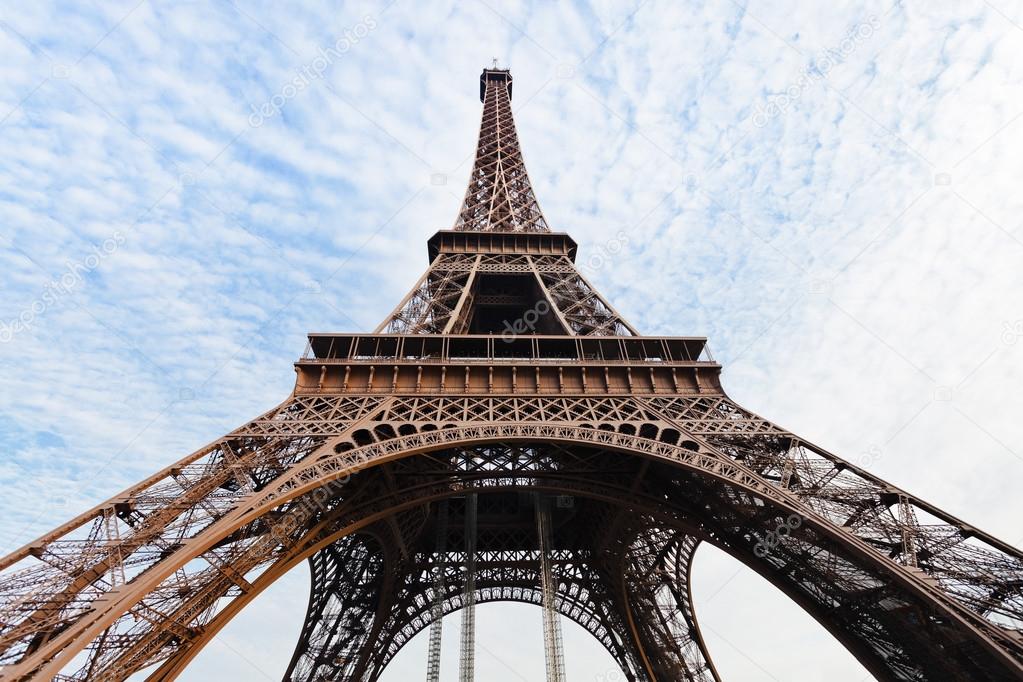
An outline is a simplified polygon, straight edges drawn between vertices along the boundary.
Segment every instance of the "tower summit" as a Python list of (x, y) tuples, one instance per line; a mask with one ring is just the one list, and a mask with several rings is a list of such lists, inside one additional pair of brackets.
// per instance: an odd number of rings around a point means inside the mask
[(549, 229), (535, 197), (524, 163), (511, 108), (512, 78), (508, 70), (484, 69), (480, 77), (480, 98), (484, 105), (475, 160), (464, 200), (454, 229), (464, 231), (528, 232), (547, 232)]
[(1020, 551), (738, 405), (726, 393), (702, 337), (641, 336), (575, 268), (576, 242), (548, 227), (528, 179), (511, 111), (511, 73), (492, 67), (481, 74), (482, 120), (473, 171), (453, 228), (430, 237), (428, 270), (374, 333), (310, 333), (293, 392), (277, 407), (0, 559), (0, 673), (9, 680), (122, 680), (143, 670), (151, 682), (173, 680), (237, 613), (294, 566), (308, 561), (312, 586), (306, 616), (285, 680), (374, 681), (415, 634), (431, 628), (427, 680), (438, 680), (443, 617), (462, 611), (460, 681), (474, 679), (475, 604), (512, 600), (542, 607), (547, 680), (564, 680), (559, 620), (573, 619), (606, 648), (628, 679), (637, 682), (720, 681), (697, 625), (690, 588), (693, 554), (702, 542), (718, 547), (768, 579), (825, 627), (879, 680), (1023, 680), (1023, 556)]
[(482, 104), (486, 102), (486, 94), (489, 83), (503, 83), (507, 89), (508, 98), (510, 102), (512, 94), (512, 77), (509, 70), (496, 68), (496, 58), (493, 68), (489, 69), (484, 69), (480, 77), (480, 100)]
[(512, 77), (508, 70), (484, 69), (479, 79), (483, 110), (473, 170), (453, 230), (441, 230), (428, 241), (430, 268), (376, 332), (430, 334), (528, 334), (613, 336), (638, 334), (634, 328), (605, 300), (575, 267), (576, 244), (567, 234), (551, 232), (540, 208), (527, 173), (511, 108)]

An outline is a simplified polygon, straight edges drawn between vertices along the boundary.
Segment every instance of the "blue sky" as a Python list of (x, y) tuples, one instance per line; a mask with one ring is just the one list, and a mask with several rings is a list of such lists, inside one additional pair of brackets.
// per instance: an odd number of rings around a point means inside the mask
[[(9, 550), (283, 400), (307, 331), (372, 330), (422, 273), (427, 236), (452, 224), (470, 168), (480, 112), (476, 78), (494, 56), (514, 71), (516, 119), (534, 186), (551, 226), (575, 236), (586, 273), (632, 323), (645, 333), (707, 335), (730, 394), (744, 405), (1017, 545), (1023, 540), (1023, 422), (1018, 418), (1023, 370), (1023, 196), (1016, 187), (1023, 172), (1023, 4), (1016, 2), (644, 2), (580, 4), (466, 2), (306, 3), (300, 8), (269, 2), (3, 3), (0, 19), (0, 254), (5, 294), (0, 299), (0, 482), (4, 489), (0, 549)], [(746, 680), (869, 680), (831, 638), (747, 571), (707, 549), (697, 565), (696, 605), (723, 675)], [(278, 679), (290, 654), (306, 594), (304, 570), (289, 576), (226, 630), (185, 676), (194, 681), (235, 669)], [(481, 673), (494, 680), (534, 679), (542, 667), (538, 612), (524, 607), (481, 608)], [(571, 679), (613, 680), (608, 658), (567, 625)], [(424, 643), (417, 640), (396, 662), (390, 681), (421, 673)], [(779, 626), (765, 638), (755, 627), (764, 617)]]

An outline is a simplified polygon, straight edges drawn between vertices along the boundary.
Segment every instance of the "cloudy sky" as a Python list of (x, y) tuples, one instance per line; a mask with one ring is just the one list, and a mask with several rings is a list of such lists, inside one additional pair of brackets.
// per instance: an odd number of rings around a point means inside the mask
[[(469, 2), (304, 3), (301, 9), (274, 2), (7, 2), (0, 11), (0, 382), (1, 551), (5, 552), (271, 407), (288, 394), (307, 331), (371, 331), (426, 267), (425, 238), (452, 223), (469, 173), (479, 118), (477, 74), (494, 57), (514, 71), (516, 119), (534, 185), (551, 226), (575, 236), (586, 272), (634, 325), (647, 334), (707, 335), (730, 394), (751, 409), (1016, 545), (1023, 543), (1023, 421), (1019, 417), (1023, 379), (1023, 156), (1023, 4), (1009, 0), (821, 3), (654, 1), (579, 4)], [(698, 558), (693, 589), (712, 653), (725, 679), (857, 681), (871, 679), (829, 635), (752, 573), (707, 547)], [(280, 582), (225, 630), (182, 679), (280, 679), (296, 638), (309, 583), (304, 565)], [(542, 676), (539, 610), (518, 605), (480, 608), (479, 678), (507, 682)], [(570, 679), (616, 681), (611, 660), (575, 625), (565, 624)], [(422, 637), (400, 654), (386, 680), (418, 679), (426, 663)], [(449, 624), (444, 672), (454, 680), (456, 623)]]

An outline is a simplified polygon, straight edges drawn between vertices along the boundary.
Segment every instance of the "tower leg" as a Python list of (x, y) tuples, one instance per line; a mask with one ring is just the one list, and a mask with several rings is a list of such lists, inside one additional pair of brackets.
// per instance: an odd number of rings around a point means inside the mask
[(465, 529), (466, 573), (465, 581), (464, 604), (462, 611), (462, 620), (461, 643), (459, 677), (460, 682), (474, 682), (475, 646), (475, 608), (476, 592), (475, 565), (477, 522), (477, 497), (474, 492), (466, 496)]
[(620, 561), (620, 602), (640, 663), (640, 668), (651, 682), (664, 682), (682, 680), (689, 682), (719, 682), (719, 678), (707, 651), (693, 614), (689, 586), (689, 578), (693, 554), (698, 543), (697, 539), (672, 530), (646, 527), (638, 533)]
[(357, 680), (371, 648), (367, 644), (378, 619), (379, 606), (391, 590), (387, 558), (380, 542), (365, 533), (347, 537), (313, 556), (311, 560), (313, 591), (300, 641), (285, 676), (285, 681), (302, 682), (319, 679), (344, 680)]
[(443, 627), (444, 576), (445, 564), (443, 559), (446, 551), (446, 544), (448, 509), (448, 500), (443, 500), (438, 505), (438, 520), (436, 528), (435, 557), (436, 564), (434, 570), (435, 576), (433, 588), (433, 604), (431, 610), (431, 622), (429, 634), (429, 644), (427, 674), (427, 682), (439, 682), (440, 677), (442, 633)]
[(557, 586), (553, 577), (551, 563), (551, 553), (552, 549), (551, 536), (552, 531), (548, 501), (538, 493), (534, 495), (537, 532), (539, 543), (542, 596), (544, 647), (547, 682), (564, 682), (566, 678), (564, 662), (561, 624), (556, 602)]

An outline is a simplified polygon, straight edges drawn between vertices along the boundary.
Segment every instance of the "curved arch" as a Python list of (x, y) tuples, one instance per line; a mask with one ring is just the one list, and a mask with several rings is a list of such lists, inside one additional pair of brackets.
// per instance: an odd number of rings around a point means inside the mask
[[(253, 599), (280, 577), (319, 550), (355, 532), (345, 528), (296, 554), (283, 559), (265, 572), (252, 583), (252, 589), (234, 600), (212, 621), (208, 624), (203, 638), (174, 658), (169, 660), (147, 678), (147, 682), (168, 682), (175, 679), (213, 637), (224, 627)], [(756, 565), (751, 565), (752, 569), (770, 581), (784, 593), (795, 601), (847, 647), (854, 648), (858, 643), (844, 638), (842, 632), (834, 630), (826, 620), (818, 607), (793, 590), (789, 583), (780, 583), (771, 575)], [(579, 492), (573, 488), (544, 487), (540, 488), (531, 487), (527, 490), (541, 490), (552, 493)], [(751, 555), (743, 557), (729, 547), (720, 548), (745, 564)], [(427, 498), (432, 502), (457, 494), (449, 491)], [(618, 499), (615, 490), (608, 490), (603, 499), (608, 500)], [(881, 679), (887, 677), (884, 669), (875, 667), (874, 673)], [(696, 533), (696, 529), (685, 526), (675, 526), (679, 530)], [(712, 659), (707, 655), (707, 662), (712, 665)], [(500, 600), (481, 599), (481, 602)], [(698, 621), (694, 619), (694, 625), (698, 628)], [(687, 590), (692, 582), (687, 581)], [(687, 567), (691, 565), (691, 554)], [(619, 657), (612, 650), (612, 656)], [(456, 594), (455, 601), (461, 597)], [(668, 519), (659, 519), (663, 523)]]
[[(815, 612), (813, 605), (809, 604), (805, 598), (801, 599), (799, 594), (793, 590), (791, 586), (785, 583), (780, 583), (779, 587), (809, 611), (813, 617), (822, 622), (827, 627), (828, 621), (823, 618), (819, 608)], [(611, 489), (606, 492), (605, 499), (620, 499), (621, 492), (616, 489)], [(744, 557), (736, 554), (734, 550), (726, 547), (725, 549), (746, 563), (750, 563), (751, 557), (749, 553)], [(571, 488), (546, 488), (552, 492), (568, 492), (572, 490)], [(778, 584), (778, 582), (774, 577), (761, 569), (759, 572), (769, 579)], [(436, 492), (437, 498), (444, 493)], [(452, 494), (449, 490), (446, 494)], [(833, 628), (828, 629), (834, 632)]]
[[(321, 549), (334, 543), (356, 531), (345, 528), (296, 553), (282, 559), (253, 581), (251, 589), (234, 600), (208, 624), (203, 637), (164, 664), (147, 678), (147, 682), (169, 682), (177, 677), (210, 640), (255, 598), (280, 577)], [(574, 488), (544, 487), (545, 492), (554, 493), (577, 492)], [(432, 502), (447, 498), (458, 493), (447, 491), (427, 499)], [(786, 583), (777, 586), (792, 598), (798, 598)], [(618, 499), (616, 490), (608, 490), (602, 499), (609, 500)], [(458, 593), (451, 599), (444, 603), (450, 605), (460, 602), (462, 596)], [(801, 604), (816, 618), (812, 605), (803, 600)], [(478, 604), (501, 600), (478, 596)], [(461, 607), (457, 606), (445, 606), (445, 616)], [(693, 555), (690, 551), (685, 570), (690, 570)], [(741, 560), (730, 547), (721, 548)], [(693, 533), (693, 528), (678, 526), (677, 529)], [(612, 655), (619, 661), (619, 654), (605, 646)], [(591, 632), (580, 620), (572, 619)], [(535, 598), (527, 603), (538, 603), (539, 597)], [(686, 585), (687, 591), (692, 584), (687, 580)], [(712, 665), (712, 660), (708, 655), (707, 662)], [(770, 580), (771, 576), (758, 571)], [(540, 488), (529, 487), (529, 491)], [(563, 615), (571, 616), (563, 611)], [(716, 669), (713, 674), (717, 677)], [(691, 604), (691, 592), (689, 598)]]
[[(207, 643), (258, 595), (280, 577), (318, 552), (357, 532), (366, 532), (367, 524), (337, 529), (332, 535), (322, 537), (318, 542), (279, 560), (252, 583), (252, 588), (235, 599), (207, 625), (202, 638), (192, 643), (147, 678), (148, 682), (164, 682), (174, 679), (198, 654)], [(594, 635), (616, 660), (622, 662), (622, 652), (614, 650), (607, 639), (601, 639), (590, 625), (570, 613), (570, 607), (579, 603), (565, 600), (558, 600), (559, 611), (579, 624)], [(525, 590), (532, 596), (529, 601), (492, 594), (481, 588), (476, 591), (479, 603), (506, 600), (540, 604), (538, 589)], [(411, 501), (396, 509), (403, 509), (410, 505), (436, 502), (460, 494), (460, 491), (436, 491), (430, 496)], [(576, 487), (528, 486), (517, 486), (513, 489), (544, 492), (552, 494), (579, 492)], [(457, 589), (445, 602), (445, 615), (460, 608), (463, 594)], [(623, 499), (620, 489), (608, 487), (602, 494), (592, 496), (605, 502), (619, 501)], [(414, 631), (417, 632), (428, 625), (430, 621), (427, 617)], [(687, 527), (678, 526), (676, 530), (687, 532), (691, 530)], [(422, 616), (429, 616), (429, 608), (423, 608)], [(387, 660), (398, 652), (398, 647)], [(691, 560), (687, 560), (686, 569), (690, 564)]]
[[(524, 589), (514, 588), (522, 593), (515, 596), (489, 590), (476, 589), (475, 594), (475, 605), (479, 605), (491, 603), (510, 602), (542, 607), (542, 592), (538, 589)], [(601, 645), (619, 664), (623, 669), (627, 669), (627, 664), (620, 660), (621, 654), (593, 629), (592, 620), (584, 619), (581, 614), (570, 608), (574, 603), (557, 600), (557, 608), (560, 615), (574, 622), (593, 636)], [(403, 636), (399, 644), (383, 661), (384, 667), (417, 635), (425, 630), (433, 620), (427, 619), (420, 623), (416, 622), (415, 628), (409, 632), (407, 637)], [(460, 593), (442, 601), (442, 618), (451, 615), (464, 608), (465, 593)]]
[[(673, 582), (663, 573), (664, 557), (670, 552), (680, 557), (671, 594), (689, 593), (688, 570), (698, 540), (677, 530), (662, 533), (647, 525), (646, 519), (631, 518), (625, 536), (636, 538), (627, 544), (628, 550), (604, 566), (613, 574), (624, 570), (627, 575), (633, 575), (629, 568), (636, 564), (638, 582), (621, 595), (609, 588), (614, 582), (607, 573), (586, 559), (586, 550), (572, 552), (571, 557), (553, 565), (557, 593), (554, 604), (558, 612), (581, 626), (599, 641), (630, 679), (643, 679), (639, 667), (646, 647), (652, 644), (651, 654), (659, 670), (651, 679), (682, 679), (694, 681), (715, 682), (719, 679), (700, 634), (693, 627), (693, 611), (686, 605), (681, 605), (681, 615), (656, 604), (645, 604), (660, 610), (660, 614), (648, 613), (645, 622), (646, 628), (653, 626), (660, 641), (643, 642), (652, 633), (631, 631), (635, 642), (623, 637), (629, 617), (624, 611), (630, 590), (652, 602), (659, 585)], [(520, 554), (514, 558), (516, 568), (507, 565), (485, 568), (474, 577), (476, 602), (517, 601), (542, 605), (542, 589), (538, 556), (526, 558)], [(419, 608), (410, 612), (408, 601), (390, 617), (381, 632), (391, 634), (389, 639), (377, 639), (372, 648), (386, 652), (375, 660), (369, 679), (375, 679), (407, 642), (434, 620), (435, 593), (430, 599), (410, 602)], [(447, 591), (440, 603), (442, 613), (447, 614), (462, 608), (465, 602), (464, 581), (458, 582), (461, 571), (457, 570), (441, 583)], [(641, 567), (633, 555), (650, 547), (640, 539), (645, 538), (658, 547), (653, 562)], [(522, 575), (522, 559), (535, 566), (528, 576)], [(621, 515), (623, 506), (607, 512)], [(651, 575), (657, 575), (654, 585), (648, 582)], [(307, 670), (304, 679), (315, 678)]]
[[(915, 595), (928, 598), (940, 604), (949, 616), (975, 632), (985, 647), (1003, 661), (1023, 672), (1023, 664), (1009, 657), (990, 637), (989, 623), (976, 614), (949, 602), (948, 598), (936, 585), (892, 560), (855, 535), (841, 529), (803, 504), (798, 497), (769, 482), (750, 469), (718, 452), (712, 447), (691, 435), (677, 447), (668, 444), (618, 432), (561, 425), (492, 423), (459, 427), (446, 424), (443, 430), (376, 443), (339, 455), (350, 462), (349, 469), (331, 458), (311, 462), (306, 470), (295, 471), (292, 478), (302, 482), (292, 489), (287, 481), (278, 486), (282, 502), (315, 488), (318, 481), (328, 480), (360, 470), (371, 464), (387, 462), (397, 458), (446, 448), (504, 441), (524, 442), (535, 439), (584, 445), (595, 444), (665, 461), (742, 489), (770, 501), (791, 514), (798, 514), (809, 524), (838, 544), (854, 547), (865, 560)], [(275, 494), (272, 490), (265, 501), (274, 501)]]
[[(696, 615), (695, 602), (693, 595), (693, 567), (696, 554), (697, 544), (690, 548), (685, 557), (685, 565), (684, 569), (686, 577), (685, 583), (686, 589), (684, 596), (685, 604), (684, 609), (688, 611), (693, 635), (704, 654), (705, 658), (711, 669), (711, 673), (716, 680), (720, 680), (720, 675), (716, 667), (699, 624), (699, 620)], [(682, 571), (682, 562), (678, 562), (679, 570)], [(676, 596), (679, 601), (683, 599)]]
[[(720, 678), (699, 626), (692, 597), (692, 567), (697, 547), (702, 541), (694, 535), (690, 535), (670, 526), (652, 526), (636, 534), (629, 552), (637, 570), (633, 573), (638, 577), (646, 577), (648, 597), (657, 607), (660, 612), (660, 620), (668, 626), (668, 634), (674, 638), (675, 646), (684, 661), (696, 661), (711, 679), (717, 682)], [(646, 622), (656, 620), (649, 617)]]
[[(312, 493), (328, 482), (387, 462), (444, 449), (491, 443), (536, 441), (605, 448), (640, 455), (700, 475), (771, 506), (771, 512), (804, 513), (803, 533), (811, 530), (822, 539), (851, 554), (874, 573), (882, 575), (913, 596), (938, 605), (944, 616), (956, 620), (974, 632), (977, 640), (1010, 670), (1021, 667), (996, 646), (986, 633), (978, 630), (976, 620), (954, 607), (940, 591), (865, 543), (800, 504), (798, 498), (759, 477), (756, 473), (696, 442), (696, 450), (615, 432), (566, 426), (507, 424), (488, 424), (469, 427), (455, 427), (377, 442), (300, 463), (270, 486), (255, 494), (190, 541), (187, 549), (173, 554), (142, 575), (132, 591), (109, 590), (116, 598), (109, 600), (107, 609), (90, 617), (87, 626), (57, 638), (33, 658), (45, 660), (45, 654), (60, 651), (41, 668), (43, 675), (58, 672), (65, 662), (131, 606), (133, 594), (153, 588), (177, 568), (212, 547), (236, 529), (301, 496)], [(382, 518), (387, 512), (379, 511), (369, 518)], [(18, 666), (27, 671), (30, 662)]]

